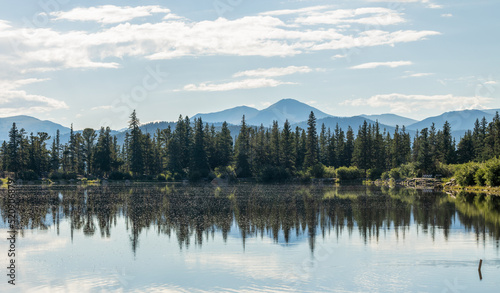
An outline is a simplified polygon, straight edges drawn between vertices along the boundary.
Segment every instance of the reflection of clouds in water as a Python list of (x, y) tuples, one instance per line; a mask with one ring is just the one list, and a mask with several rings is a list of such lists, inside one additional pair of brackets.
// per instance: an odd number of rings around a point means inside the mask
[[(44, 231), (38, 231), (35, 233), (31, 233), (27, 236), (26, 231), (24, 237), (17, 233), (16, 246), (18, 249), (17, 257), (27, 257), (31, 254), (46, 253), (44, 252), (60, 250), (65, 247), (69, 243), (69, 239), (62, 237), (55, 237), (51, 234)], [(1, 229), (0, 232), (0, 236), (2, 239), (7, 238), (10, 234), (7, 233), (7, 230)], [(1, 251), (7, 250), (7, 248), (3, 249), (4, 246), (7, 247), (7, 242), (2, 242), (0, 246)]]
[[(204, 270), (209, 270), (210, 266), (215, 270), (227, 270), (232, 274), (247, 278), (260, 279), (282, 279), (283, 262), (275, 255), (267, 255), (267, 256), (251, 254), (231, 253), (213, 253), (211, 254), (187, 254), (185, 257), (185, 262), (190, 270), (200, 266)], [(273, 243), (270, 240), (268, 244)]]

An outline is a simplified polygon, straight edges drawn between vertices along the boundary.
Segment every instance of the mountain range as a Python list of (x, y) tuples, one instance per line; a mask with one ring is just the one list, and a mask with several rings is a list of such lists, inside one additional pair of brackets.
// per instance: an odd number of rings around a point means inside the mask
[[(413, 135), (417, 131), (430, 126), (434, 123), (437, 129), (441, 129), (446, 120), (450, 123), (453, 131), (453, 135), (458, 139), (468, 130), (473, 129), (476, 119), (481, 120), (484, 116), (489, 123), (500, 109), (474, 110), (450, 111), (437, 116), (427, 118), (419, 121), (394, 114), (366, 115), (347, 117), (340, 117), (327, 114), (311, 106), (293, 99), (284, 99), (262, 110), (246, 106), (242, 106), (211, 113), (202, 113), (194, 115), (191, 119), (196, 118), (202, 118), (203, 122), (213, 124), (218, 131), (223, 121), (227, 122), (233, 136), (237, 135), (243, 114), (248, 125), (270, 127), (273, 121), (277, 121), (281, 127), (287, 119), (291, 124), (293, 129), (297, 126), (305, 129), (310, 112), (313, 111), (317, 120), (318, 132), (323, 124), (333, 130), (337, 124), (345, 131), (350, 125), (356, 134), (358, 128), (365, 121), (372, 124), (378, 121), (382, 130), (393, 132), (396, 125), (403, 126)], [(61, 133), (61, 139), (63, 143), (69, 140), (70, 128), (47, 120), (41, 120), (28, 116), (14, 116), (12, 117), (0, 118), (0, 141), (8, 140), (8, 133), (14, 121), (19, 129), (24, 128), (27, 133), (47, 132), (53, 138), (58, 128)], [(175, 129), (175, 122), (155, 122), (141, 125), (141, 129), (145, 132), (153, 134), (159, 129), (164, 129), (170, 126)], [(123, 143), (126, 131), (112, 131), (112, 135), (117, 135), (119, 143)]]

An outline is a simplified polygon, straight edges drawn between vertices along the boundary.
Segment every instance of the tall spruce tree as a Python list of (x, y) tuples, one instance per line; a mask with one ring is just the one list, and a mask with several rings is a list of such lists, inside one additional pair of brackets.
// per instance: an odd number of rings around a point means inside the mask
[(142, 132), (140, 128), (140, 123), (135, 111), (134, 109), (130, 117), (129, 126), (130, 138), (129, 144), (130, 150), (129, 148), (130, 158), (130, 168), (134, 175), (142, 175), (144, 170), (143, 151), (143, 137)]
[(313, 111), (311, 111), (308, 119), (307, 126), (308, 124), (307, 135), (306, 149), (304, 167), (308, 168), (313, 166), (317, 164), (319, 160), (318, 137), (316, 127), (316, 119)]

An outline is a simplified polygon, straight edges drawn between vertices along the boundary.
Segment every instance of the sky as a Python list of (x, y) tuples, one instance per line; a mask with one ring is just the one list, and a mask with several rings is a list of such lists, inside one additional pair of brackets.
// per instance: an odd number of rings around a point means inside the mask
[(14, 1), (0, 0), (0, 117), (27, 115), (69, 126), (72, 122), (76, 128), (109, 126), (114, 129), (126, 128), (130, 113), (135, 109), (142, 123), (154, 121), (176, 121), (179, 116), (213, 112), (243, 105), (263, 109), (284, 98), (296, 99), (335, 116), (392, 113), (415, 119), (421, 119), (454, 110), (500, 108), (500, 21), (498, 17), (500, 0), (360, 0), (338, 1), (306, 0), (246, 0), (118, 1), (27, 0), (21, 5)]

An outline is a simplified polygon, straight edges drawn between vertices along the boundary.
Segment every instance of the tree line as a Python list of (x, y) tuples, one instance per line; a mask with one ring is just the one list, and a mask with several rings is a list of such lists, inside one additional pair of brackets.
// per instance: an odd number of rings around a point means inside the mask
[(412, 137), (405, 127), (396, 127), (393, 133), (380, 128), (379, 122), (369, 123), (365, 120), (355, 133), (351, 126), (345, 131), (337, 125), (333, 130), (323, 124), (318, 129), (314, 113), (310, 112), (306, 130), (299, 127), (292, 128), (287, 120), (282, 127), (275, 120), (270, 128), (248, 126), (243, 115), (239, 133), (234, 141), (226, 121), (219, 130), (198, 118), (192, 121), (187, 117), (180, 116), (175, 126), (157, 130), (153, 135), (143, 132), (140, 127), (140, 122), (134, 109), (131, 115), (124, 143), (119, 146), (117, 137), (111, 135), (111, 129), (102, 127), (99, 131), (89, 128), (76, 133), (71, 126), (69, 141), (61, 144), (59, 130), (53, 139), (45, 132), (27, 134), (24, 129), (18, 129), (14, 122), (9, 134), (9, 141), (4, 141), (0, 149), (0, 166), (2, 171), (13, 173), (15, 177), (33, 180), (42, 177), (74, 179), (78, 176), (117, 179), (139, 178), (164, 180), (188, 178), (192, 180), (217, 177), (246, 178), (252, 177), (266, 181), (314, 177), (341, 177), (349, 171), (356, 172), (361, 177), (380, 178), (384, 172), (410, 166), (416, 175), (439, 174), (443, 165), (472, 162), (482, 162), (500, 155), (500, 118), (498, 113), (489, 124), (485, 119), (477, 120), (472, 131), (467, 131), (457, 144), (452, 135), (450, 124), (446, 121), (441, 129), (437, 129), (434, 124), (419, 131)]

